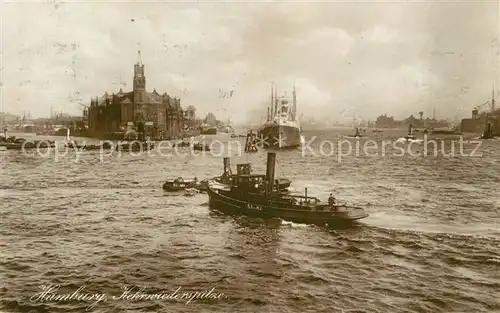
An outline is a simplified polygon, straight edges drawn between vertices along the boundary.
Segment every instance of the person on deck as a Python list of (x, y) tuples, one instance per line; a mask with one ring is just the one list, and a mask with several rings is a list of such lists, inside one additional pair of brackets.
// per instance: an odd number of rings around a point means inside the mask
[(330, 206), (334, 206), (335, 204), (335, 198), (332, 193), (331, 193), (328, 199), (328, 202)]

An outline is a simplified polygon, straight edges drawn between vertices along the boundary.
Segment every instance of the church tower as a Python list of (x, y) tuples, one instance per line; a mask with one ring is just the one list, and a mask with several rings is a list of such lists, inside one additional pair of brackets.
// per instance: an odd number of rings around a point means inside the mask
[(146, 81), (144, 73), (144, 66), (142, 63), (140, 50), (138, 50), (138, 58), (137, 62), (134, 66), (133, 89), (133, 103), (132, 118), (135, 125), (138, 118), (138, 110), (140, 106), (139, 104), (145, 100), (144, 94), (146, 91)]
[(138, 52), (138, 58), (137, 62), (134, 66), (134, 70), (133, 87), (134, 92), (139, 91), (145, 91), (146, 89), (146, 79), (144, 73), (144, 66), (142, 63), (140, 49)]

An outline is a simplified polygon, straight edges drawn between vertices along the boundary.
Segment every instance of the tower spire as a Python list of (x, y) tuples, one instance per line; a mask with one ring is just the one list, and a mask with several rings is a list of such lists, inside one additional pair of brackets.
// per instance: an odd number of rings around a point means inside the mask
[(138, 54), (137, 63), (138, 65), (142, 65), (142, 61), (140, 47), (140, 43), (138, 43)]

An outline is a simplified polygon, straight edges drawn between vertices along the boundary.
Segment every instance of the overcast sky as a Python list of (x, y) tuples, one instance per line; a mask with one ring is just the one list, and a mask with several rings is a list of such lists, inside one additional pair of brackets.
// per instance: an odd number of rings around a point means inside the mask
[[(211, 111), (218, 117), (241, 121), (259, 111), (264, 115), (269, 97), (271, 81), (275, 81), (281, 94), (286, 89), (291, 92), (293, 81), (297, 82), (298, 114), (319, 118), (329, 116), (335, 121), (341, 114), (369, 119), (384, 113), (400, 118), (422, 111), (430, 117), (435, 106), (437, 117), (469, 116), (472, 107), (490, 98), (498, 60), (496, 52), (498, 27), (498, 8), (496, 2), (396, 2), (374, 3), (365, 2), (299, 3), (295, 2), (255, 3), (172, 3), (94, 2), (90, 1), (55, 3), (51, 1), (31, 3), (7, 2), (2, 7), (3, 56), (2, 73), (3, 103), (2, 110), (20, 115), (29, 110), (33, 116), (48, 116), (51, 110), (81, 115), (80, 99), (88, 105), (90, 97), (131, 89), (133, 65), (136, 61), (139, 42), (146, 73), (148, 91), (167, 92), (180, 98), (183, 105), (195, 105), (199, 116)], [(221, 91), (233, 90), (233, 98), (221, 98)]]

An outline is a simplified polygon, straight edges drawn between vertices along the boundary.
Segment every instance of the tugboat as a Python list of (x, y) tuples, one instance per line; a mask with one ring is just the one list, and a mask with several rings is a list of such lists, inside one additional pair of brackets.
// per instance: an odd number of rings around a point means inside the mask
[[(280, 218), (284, 220), (299, 223), (315, 224), (323, 226), (327, 225), (331, 226), (341, 224), (352, 224), (353, 222), (368, 216), (363, 208), (336, 204), (332, 195), (329, 199), (329, 204), (322, 203), (318, 198), (307, 196), (307, 188), (304, 196), (293, 195), (282, 193), (278, 190), (274, 175), (276, 156), (274, 152), (268, 152), (266, 175), (250, 174), (251, 168), (248, 164), (237, 164), (237, 176), (231, 179), (230, 185), (219, 187), (215, 186), (214, 182), (210, 181), (207, 190), (209, 198), (209, 204), (211, 208), (226, 214), (235, 214), (269, 218)], [(226, 168), (226, 178), (229, 173)], [(229, 163), (225, 158), (225, 165)]]

